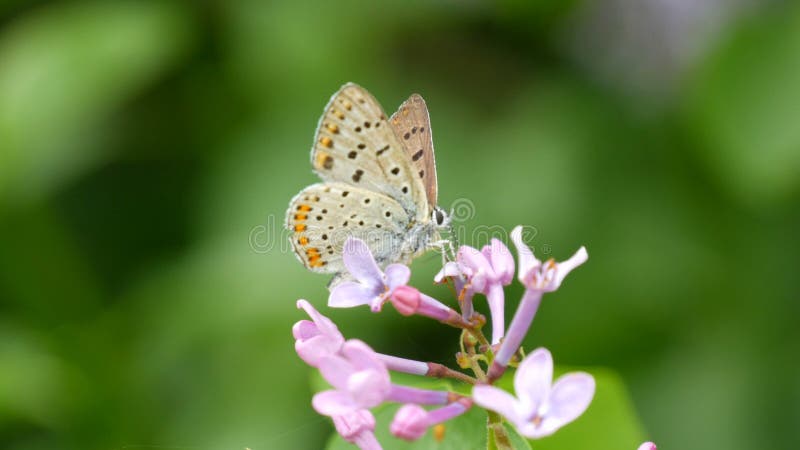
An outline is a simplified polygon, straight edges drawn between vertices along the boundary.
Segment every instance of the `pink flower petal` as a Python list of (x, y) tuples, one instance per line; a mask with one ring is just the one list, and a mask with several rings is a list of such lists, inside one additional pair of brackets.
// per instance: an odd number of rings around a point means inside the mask
[(484, 249), (489, 249), (487, 258), (490, 262), (499, 281), (504, 285), (510, 284), (513, 279), (515, 266), (513, 257), (508, 248), (499, 240), (493, 237), (490, 246), (484, 247)]
[(347, 414), (357, 410), (361, 409), (349, 395), (341, 391), (332, 390), (328, 390), (315, 394), (312, 400), (312, 405), (317, 412), (321, 414), (330, 416)]
[(561, 284), (565, 277), (573, 270), (588, 260), (588, 253), (583, 245), (572, 257), (565, 261), (557, 264), (557, 271), (553, 283), (553, 289), (557, 289)]
[(656, 445), (652, 442), (645, 442), (638, 447), (638, 450), (657, 450)]
[(328, 301), (328, 306), (338, 308), (343, 308), (364, 305), (369, 305), (376, 296), (375, 291), (371, 288), (356, 282), (348, 281), (344, 281), (335, 286), (330, 295)]
[(302, 309), (307, 313), (322, 334), (329, 335), (329, 336), (343, 338), (337, 327), (333, 321), (318, 312), (308, 301), (302, 299), (297, 301), (297, 307)]
[(555, 421), (556, 429), (571, 422), (585, 412), (592, 400), (595, 390), (595, 382), (593, 377), (587, 373), (579, 372), (573, 372), (565, 375), (559, 378), (553, 386), (550, 395), (547, 415), (547, 419)]
[(292, 331), (293, 335), (296, 340), (307, 340), (322, 333), (314, 322), (307, 320), (300, 320), (293, 326)]
[(391, 292), (396, 288), (407, 284), (410, 278), (411, 272), (408, 267), (402, 264), (391, 264), (385, 268), (385, 274), (386, 284)]
[(309, 339), (303, 340), (296, 340), (295, 345), (295, 350), (303, 361), (313, 367), (318, 367), (321, 360), (328, 356), (334, 355), (341, 349), (342, 341), (336, 340), (323, 335), (318, 335)]
[(434, 278), (435, 283), (441, 283), (447, 277), (461, 277), (462, 274), (457, 263), (452, 261), (445, 263), (442, 269), (438, 272)]
[(342, 347), (341, 352), (353, 366), (358, 370), (372, 370), (385, 372), (388, 379), (388, 372), (383, 363), (375, 352), (368, 345), (361, 341), (354, 339), (350, 339)]
[(364, 433), (369, 433), (373, 431), (375, 427), (375, 418), (369, 410), (363, 409), (346, 414), (333, 416), (332, 419), (337, 432), (348, 442), (354, 443), (357, 438)]
[(457, 254), (456, 258), (460, 265), (463, 273), (465, 273), (470, 280), (476, 292), (484, 292), (488, 280), (493, 279), (495, 275), (490, 263), (482, 253), (476, 249), (468, 246), (461, 246)]
[(547, 400), (551, 387), (553, 372), (553, 360), (549, 351), (544, 348), (538, 348), (532, 353), (526, 356), (518, 368), (514, 376), (514, 385), (516, 394), (519, 399), (522, 408), (528, 419), (532, 418), (537, 412), (540, 406)]
[(380, 372), (371, 370), (362, 370), (351, 375), (348, 379), (348, 390), (355, 402), (363, 408), (371, 408), (377, 406), (383, 402), (391, 387), (388, 377), (383, 376)]
[(541, 262), (535, 257), (531, 249), (523, 241), (522, 236), (523, 226), (516, 226), (511, 233), (511, 238), (517, 249), (519, 261), (518, 274), (518, 278), (523, 284), (527, 285), (525, 278), (533, 269), (541, 266)]
[(484, 408), (492, 410), (497, 412), (513, 423), (518, 424), (524, 420), (518, 413), (519, 405), (516, 399), (509, 393), (497, 387), (485, 385), (478, 385), (473, 388), (472, 396), (475, 403)]
[(343, 262), (351, 275), (361, 283), (371, 286), (382, 285), (382, 274), (372, 255), (370, 250), (366, 243), (358, 238), (350, 237), (345, 243), (343, 249)]
[(419, 406), (414, 404), (404, 404), (397, 412), (389, 429), (393, 435), (404, 440), (413, 441), (419, 439), (426, 433), (428, 426), (426, 422), (428, 414), (426, 410)]
[(323, 358), (318, 362), (318, 367), (323, 378), (334, 387), (339, 390), (346, 390), (348, 385), (348, 378), (357, 371), (350, 362), (339, 356), (332, 355)]

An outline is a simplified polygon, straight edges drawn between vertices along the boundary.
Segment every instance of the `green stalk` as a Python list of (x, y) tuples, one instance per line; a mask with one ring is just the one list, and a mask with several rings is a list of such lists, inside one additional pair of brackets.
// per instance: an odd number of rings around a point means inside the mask
[(515, 450), (506, 431), (503, 425), (501, 416), (495, 412), (487, 411), (488, 413), (487, 425), (488, 435), (487, 450)]

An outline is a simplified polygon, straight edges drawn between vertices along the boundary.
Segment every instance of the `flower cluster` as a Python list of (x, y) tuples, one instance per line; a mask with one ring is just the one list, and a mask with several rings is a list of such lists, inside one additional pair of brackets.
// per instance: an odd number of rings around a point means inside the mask
[[(547, 349), (539, 348), (524, 357), (520, 345), (530, 327), (544, 294), (555, 291), (570, 272), (588, 259), (587, 251), (582, 247), (569, 259), (561, 263), (538, 260), (522, 239), (522, 227), (517, 227), (510, 234), (518, 252), (517, 277), (526, 289), (509, 327), (505, 328), (505, 288), (514, 280), (515, 261), (507, 247), (496, 238), (480, 250), (467, 246), (459, 247), (454, 261), (447, 262), (434, 279), (438, 282), (452, 283), (457, 295), (459, 312), (409, 285), (410, 269), (403, 264), (392, 264), (381, 270), (364, 241), (350, 237), (343, 247), (343, 261), (349, 276), (332, 289), (328, 302), (330, 307), (348, 307), (368, 305), (373, 312), (379, 312), (388, 301), (403, 315), (422, 315), (462, 330), (461, 349), (456, 361), (461, 369), (471, 369), (472, 375), (437, 363), (417, 361), (378, 353), (362, 341), (345, 338), (332, 321), (321, 314), (307, 300), (299, 300), (296, 306), (305, 310), (311, 320), (300, 320), (293, 328), (296, 350), (301, 359), (319, 370), (332, 389), (315, 394), (311, 403), (318, 413), (331, 417), (338, 433), (347, 441), (363, 449), (381, 449), (374, 433), (376, 420), (369, 410), (385, 402), (402, 403), (390, 426), (392, 435), (407, 440), (417, 440), (431, 428), (461, 415), (476, 406), (491, 411), (489, 425), (497, 437), (498, 448), (511, 449), (501, 435), (505, 433), (501, 420), (505, 418), (525, 437), (534, 439), (550, 435), (577, 418), (588, 408), (595, 392), (595, 380), (585, 372), (568, 373), (553, 381), (553, 358)], [(433, 377), (447, 377), (473, 385), (470, 397), (448, 391), (420, 389), (391, 383), (390, 371)], [(486, 297), (491, 317), (491, 341), (484, 336), (482, 329), (488, 321), (472, 307), (476, 293)], [(515, 395), (493, 385), (511, 365), (517, 367), (513, 380)], [(644, 443), (640, 449), (656, 449), (651, 443)]]

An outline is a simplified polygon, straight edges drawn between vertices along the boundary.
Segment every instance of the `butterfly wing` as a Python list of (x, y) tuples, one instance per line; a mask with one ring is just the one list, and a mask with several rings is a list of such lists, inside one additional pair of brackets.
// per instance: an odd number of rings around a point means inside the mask
[(350, 235), (366, 241), (380, 267), (400, 259), (405, 235), (410, 219), (403, 207), (394, 199), (384, 194), (343, 183), (330, 182), (310, 185), (293, 198), (288, 209), (285, 224), (291, 234), (290, 241), (299, 260), (311, 271), (325, 273), (337, 273), (345, 270), (341, 257), (343, 244)]
[(343, 183), (366, 190), (384, 194), (394, 199), (417, 221), (429, 220), (430, 212), (424, 186), (413, 165), (413, 159), (406, 152), (402, 143), (390, 125), (382, 108), (370, 93), (356, 84), (348, 83), (332, 96), (318, 125), (311, 157), (311, 161), (315, 171), (324, 181)]
[(389, 122), (396, 134), (400, 139), (415, 169), (415, 173), (422, 181), (425, 188), (427, 201), (431, 209), (437, 205), (437, 177), (431, 127), (428, 110), (424, 100), (419, 94), (412, 94), (391, 117)]

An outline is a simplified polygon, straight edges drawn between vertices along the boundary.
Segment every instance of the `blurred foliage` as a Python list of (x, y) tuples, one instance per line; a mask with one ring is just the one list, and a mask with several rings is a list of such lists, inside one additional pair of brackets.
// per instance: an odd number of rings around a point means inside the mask
[[(548, 346), (560, 364), (607, 367), (620, 375), (649, 436), (663, 448), (708, 449), (792, 448), (800, 441), (800, 384), (797, 269), (800, 221), (800, 128), (794, 125), (800, 103), (800, 9), (796, 2), (767, 2), (730, 21), (710, 45), (656, 98), (606, 83), (567, 49), (584, 2), (537, 1), (267, 2), (244, 0), (193, 2), (14, 0), (0, 3), (0, 437), (0, 447), (11, 450), (184, 448), (215, 449), (322, 448), (332, 428), (310, 408), (309, 371), (294, 354), (290, 327), (302, 314), (293, 304), (301, 296), (322, 307), (327, 279), (308, 273), (294, 260), (281, 234), (251, 246), (254, 229), (280, 227), (287, 201), (312, 181), (307, 154), (322, 105), (343, 82), (354, 81), (370, 89), (390, 112), (412, 91), (424, 95), (432, 112), (442, 206), (464, 197), (475, 205), (475, 217), (461, 225), (536, 226), (535, 248), (562, 259), (584, 243), (591, 260), (543, 304), (525, 347)], [(450, 363), (458, 334), (420, 318), (403, 318), (389, 309), (378, 316), (363, 310), (325, 310), (348, 336), (366, 340), (379, 351)], [(430, 285), (439, 257), (429, 256), (414, 262), (414, 283), (447, 300), (448, 290)], [(615, 450), (594, 427), (580, 441)], [(521, 290), (509, 288), (509, 318)], [(635, 53), (619, 71), (637, 68)]]

